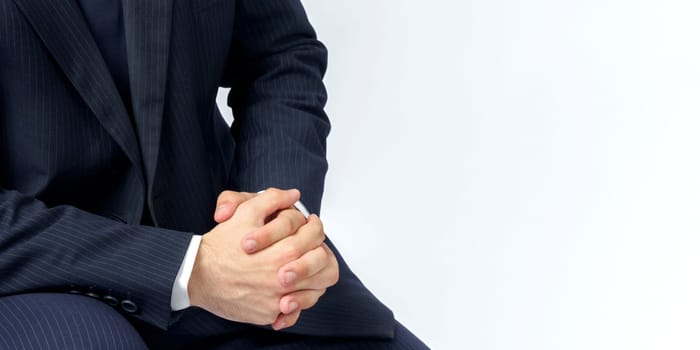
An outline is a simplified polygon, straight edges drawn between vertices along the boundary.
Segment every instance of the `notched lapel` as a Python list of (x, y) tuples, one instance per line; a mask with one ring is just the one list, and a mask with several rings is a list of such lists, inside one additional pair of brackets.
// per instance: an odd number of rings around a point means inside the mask
[(107, 131), (123, 150), (137, 169), (141, 172), (141, 163), (136, 136), (121, 98), (104, 60), (93, 38), (76, 0), (14, 0), (20, 10), (29, 21), (62, 70)]
[(156, 168), (158, 156), (164, 107), (165, 91), (167, 83), (168, 62), (170, 45), (173, 0), (123, 0), (127, 51), (133, 111), (136, 123), (150, 190), (153, 180)]

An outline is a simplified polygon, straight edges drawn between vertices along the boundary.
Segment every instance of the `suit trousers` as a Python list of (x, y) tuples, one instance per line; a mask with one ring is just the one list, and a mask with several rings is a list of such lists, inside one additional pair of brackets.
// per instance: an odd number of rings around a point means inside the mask
[(102, 302), (86, 296), (69, 294), (38, 293), (10, 296), (0, 298), (0, 349), (80, 349), (130, 350), (149, 349), (267, 349), (272, 350), (315, 349), (327, 349), (416, 350), (429, 349), (422, 342), (397, 322), (394, 340), (352, 338), (316, 337), (277, 332), (264, 328), (242, 325), (228, 334), (208, 337), (181, 329), (177, 326), (188, 322), (176, 322), (167, 332), (137, 321), (134, 328), (121, 313)]
[(109, 350), (134, 350), (147, 349), (146, 345), (135, 329), (119, 312), (102, 302), (83, 295), (38, 293), (36, 294), (24, 294), (0, 298), (0, 348), (9, 350), (18, 349), (46, 350), (63, 349), (88, 350), (100, 349)]
[(217, 350), (257, 349), (276, 350), (303, 350), (308, 349), (341, 350), (424, 350), (429, 348), (400, 323), (395, 322), (395, 330), (393, 339), (384, 339), (364, 337), (353, 337), (313, 336), (289, 333), (284, 331), (275, 331), (268, 327), (261, 327), (237, 323), (205, 315), (195, 308), (191, 308), (165, 332), (149, 324), (136, 320), (135, 324), (137, 329), (151, 349), (156, 350), (200, 349)]

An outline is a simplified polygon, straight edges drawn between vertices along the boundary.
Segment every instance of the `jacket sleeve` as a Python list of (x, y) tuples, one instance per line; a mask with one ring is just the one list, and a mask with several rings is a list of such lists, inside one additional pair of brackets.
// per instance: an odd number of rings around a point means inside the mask
[(139, 310), (128, 312), (129, 307), (115, 306), (125, 312), (161, 328), (166, 328), (171, 317), (170, 300), (173, 283), (191, 238), (193, 234), (150, 227), (129, 225), (83, 211), (71, 206), (46, 207), (41, 201), (14, 191), (0, 188), (0, 296), (37, 292), (66, 292), (81, 293), (96, 297), (108, 303), (132, 302)]
[(318, 41), (299, 0), (260, 1), (256, 0), (238, 0), (233, 40), (225, 76), (225, 84), (232, 87), (227, 101), (233, 110), (234, 118), (231, 131), (237, 146), (235, 153), (232, 189), (255, 192), (269, 187), (298, 188), (302, 194), (302, 201), (311, 212), (319, 213), (327, 165), (326, 156), (326, 138), (330, 130), (330, 123), (323, 109), (326, 102), (326, 92), (322, 81), (327, 62), (327, 49)]

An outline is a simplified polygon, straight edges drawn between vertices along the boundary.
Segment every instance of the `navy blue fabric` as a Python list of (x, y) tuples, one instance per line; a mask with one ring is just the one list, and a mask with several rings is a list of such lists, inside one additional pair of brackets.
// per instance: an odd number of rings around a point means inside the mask
[(143, 324), (137, 325), (138, 331), (142, 334), (147, 345), (153, 350), (174, 350), (197, 349), (222, 350), (247, 349), (290, 350), (322, 349), (333, 350), (360, 350), (364, 349), (373, 350), (424, 350), (428, 348), (425, 344), (402, 325), (396, 321), (395, 336), (391, 339), (384, 339), (368, 337), (321, 337), (293, 334), (258, 328), (244, 325), (228, 333), (215, 336), (203, 337), (197, 336), (187, 328), (176, 326), (172, 329), (165, 332)]
[[(192, 235), (207, 232), (215, 225), (212, 217), (217, 195), (225, 189), (254, 192), (270, 187), (301, 189), (303, 201), (312, 212), (319, 213), (327, 164), (325, 156), (330, 123), (323, 109), (327, 97), (322, 81), (327, 59), (326, 48), (318, 41), (299, 0), (123, 0), (123, 16), (132, 118), (122, 99), (107, 53), (112, 49), (100, 46), (86, 16), (76, 0), (0, 0), (0, 219), (0, 297), (37, 291), (64, 292), (71, 290), (131, 303), (125, 309), (130, 321), (164, 329), (176, 324), (199, 337), (226, 336), (243, 327), (196, 308), (173, 314), (169, 308), (172, 285)], [(341, 258), (339, 283), (328, 291), (315, 307), (303, 313), (297, 325), (284, 332), (313, 336), (393, 338), (396, 325), (391, 312), (361, 284)], [(228, 100), (236, 119), (229, 129), (217, 109), (215, 99), (219, 86), (232, 87)]]
[(101, 302), (88, 297), (68, 294), (27, 294), (0, 298), (0, 349), (8, 350), (19, 349), (46, 350), (64, 349), (85, 350), (132, 350), (147, 349), (146, 345), (134, 328), (118, 312)]
[(310, 349), (327, 350), (428, 350), (427, 346), (397, 321), (395, 334), (393, 339), (315, 337), (292, 335), (280, 335), (268, 330), (258, 330), (247, 332), (239, 336), (232, 336), (221, 339), (217, 339), (201, 344), (197, 344), (192, 348), (218, 350), (245, 349), (288, 350), (306, 350)]
[(131, 110), (131, 100), (126, 49), (126, 37), (124, 31), (124, 22), (122, 4), (122, 0), (78, 0), (92, 34), (110, 72), (127, 110)]

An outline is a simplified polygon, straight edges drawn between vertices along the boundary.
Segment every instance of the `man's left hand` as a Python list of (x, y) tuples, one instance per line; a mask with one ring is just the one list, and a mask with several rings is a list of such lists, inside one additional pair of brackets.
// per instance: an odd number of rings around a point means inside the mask
[[(307, 305), (312, 301), (313, 305), (329, 286), (323, 283), (324, 279), (312, 278), (318, 275), (326, 275), (331, 272), (337, 277), (339, 273), (337, 259), (328, 246), (320, 241), (319, 247), (308, 252), (296, 260), (281, 267), (278, 272), (278, 278), (281, 285), (286, 287), (297, 286), (303, 286), (302, 290), (287, 294), (280, 299), (280, 315), (272, 326), (276, 329), (281, 329), (280, 325), (295, 323), (301, 310), (296, 310), (293, 305)], [(246, 253), (251, 254), (265, 249), (277, 242), (297, 232), (290, 232), (289, 228), (279, 224), (272, 216), (268, 223), (259, 229), (244, 236), (241, 241), (241, 246)], [(218, 196), (214, 218), (217, 223), (221, 223), (231, 218), (240, 204), (256, 196), (258, 194), (245, 192), (225, 191)], [(323, 226), (319, 217), (313, 214), (308, 217), (308, 227), (317, 230), (323, 235)]]

